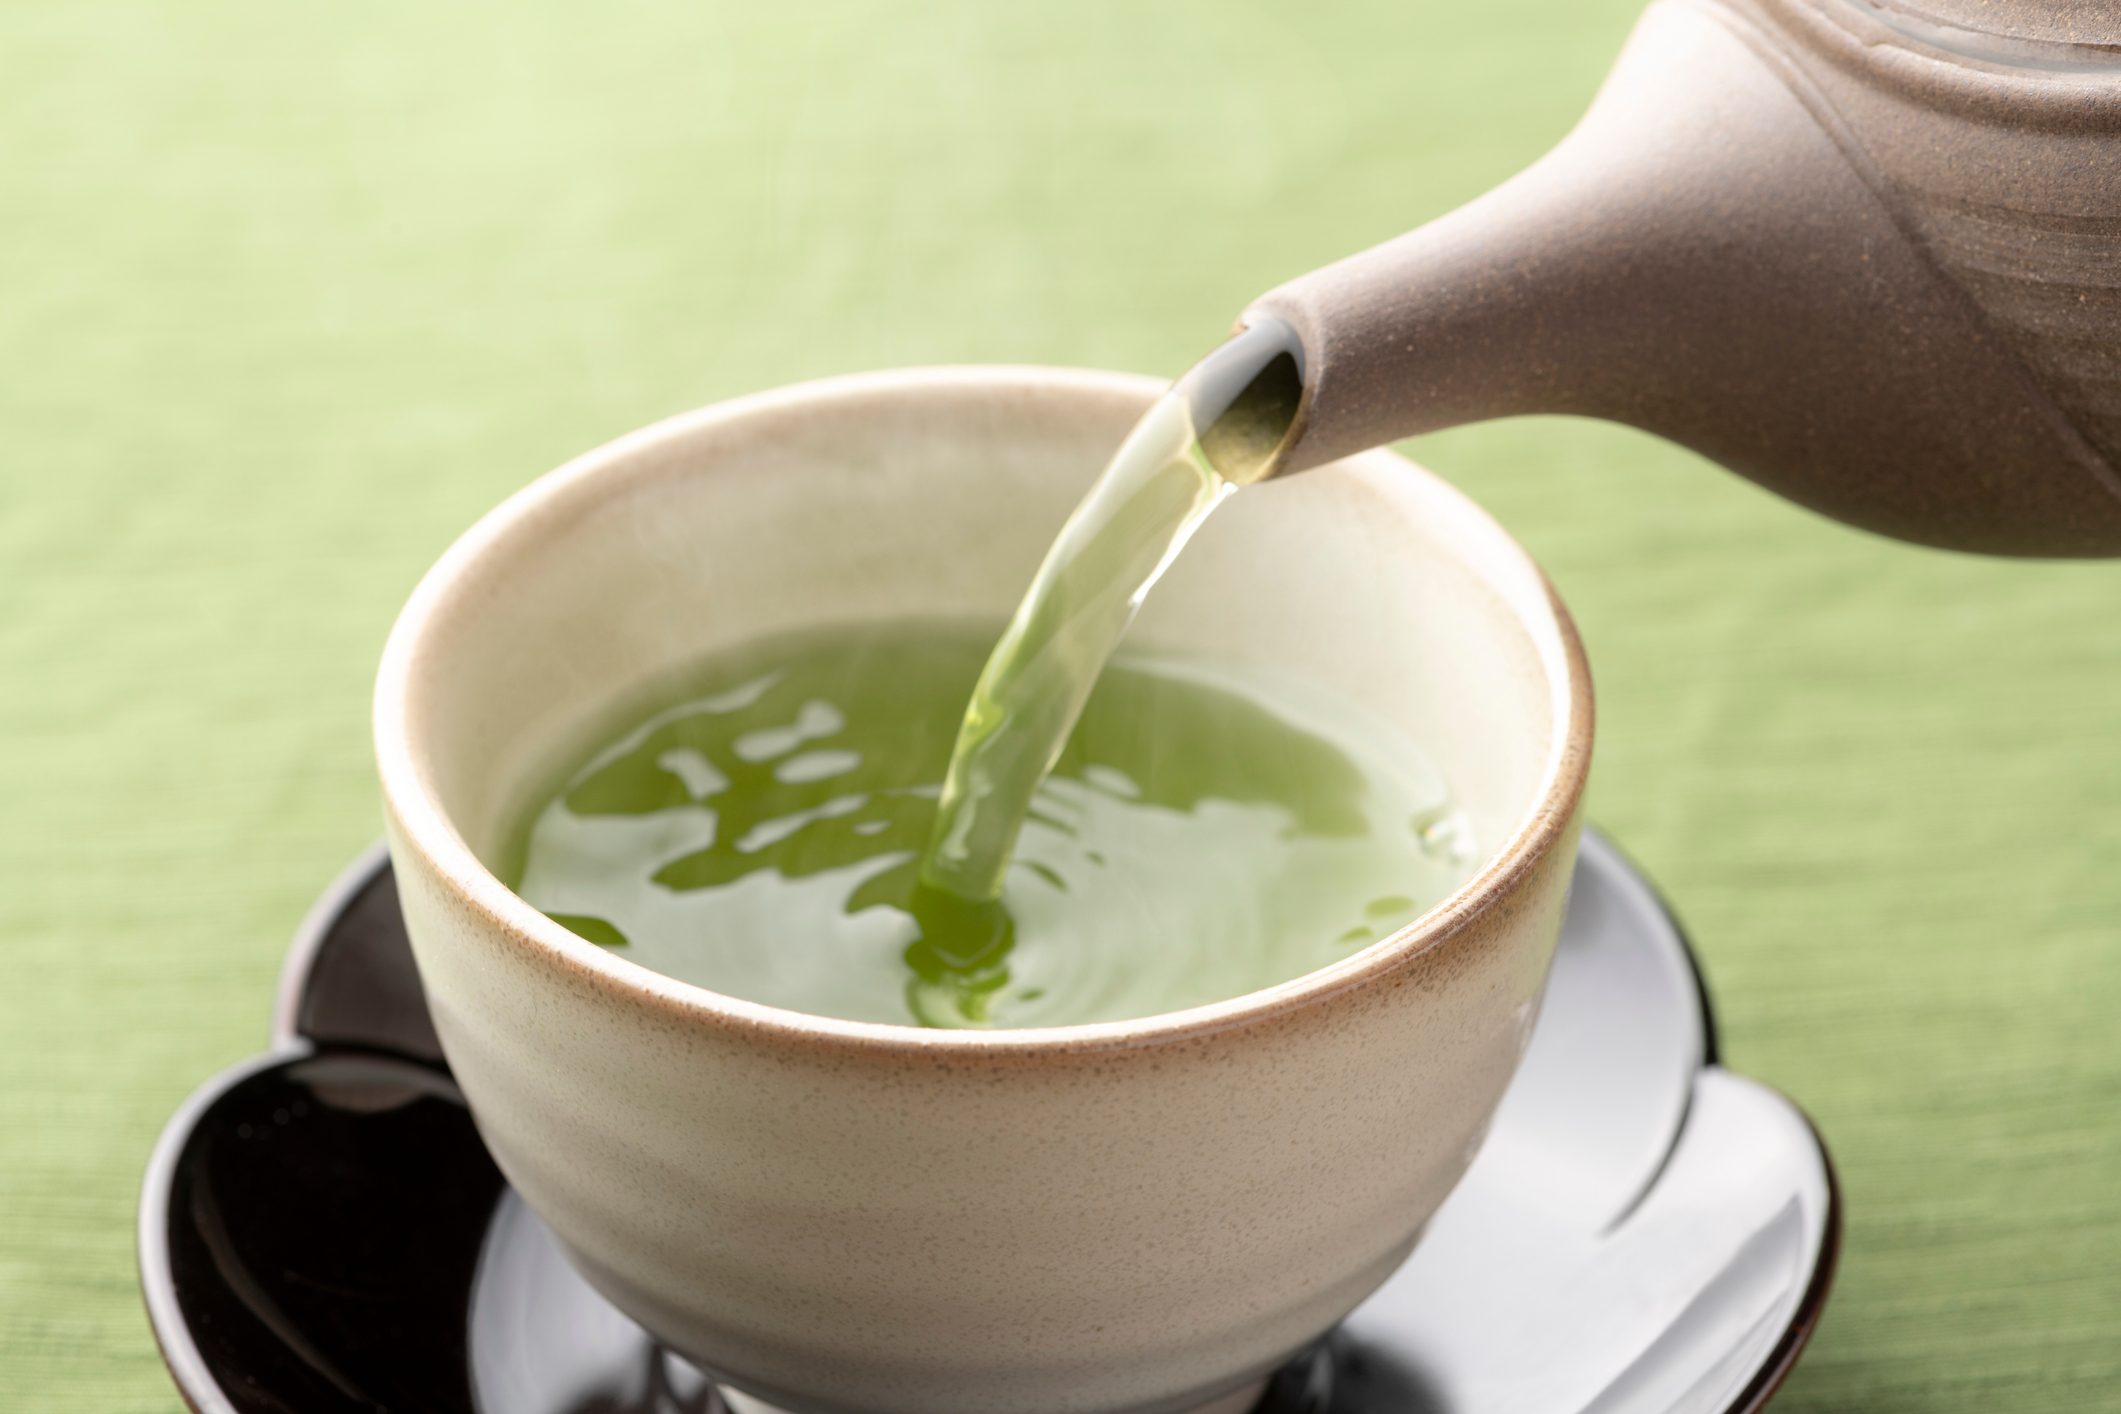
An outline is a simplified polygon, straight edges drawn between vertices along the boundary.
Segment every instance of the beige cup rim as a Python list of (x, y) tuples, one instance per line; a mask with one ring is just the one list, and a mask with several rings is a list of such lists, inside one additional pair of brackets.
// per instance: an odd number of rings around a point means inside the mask
[[(1531, 557), (1475, 502), (1394, 451), (1378, 448), (1343, 461), (1423, 480), (1462, 516), (1490, 533), (1485, 552), (1511, 559), (1542, 588), (1555, 632), (1530, 634), (1553, 704), (1548, 757), (1535, 798), (1516, 829), (1460, 887), (1408, 925), (1338, 962), (1269, 988), (1201, 1006), (1129, 1020), (1030, 1029), (948, 1030), (822, 1017), (733, 997), (655, 971), (578, 937), (523, 901), (479, 860), (445, 812), (420, 767), (421, 724), (410, 719), (410, 685), (430, 624), (450, 610), (465, 570), (501, 548), (524, 523), (594, 479), (619, 476), (650, 450), (709, 428), (828, 399), (982, 388), (1021, 393), (1156, 395), (1167, 382), (1141, 375), (1029, 365), (965, 365), (891, 370), (818, 379), (729, 400), (664, 419), (572, 459), (509, 497), (466, 531), (423, 576), (390, 632), (378, 674), (374, 702), (374, 737), (385, 807), (401, 845), (417, 852), (463, 902), (498, 927), (508, 940), (601, 993), (652, 1008), (683, 1024), (750, 1032), (796, 1047), (936, 1058), (1023, 1059), (1168, 1044), (1280, 1019), (1397, 971), (1415, 957), (1448, 943), (1559, 843), (1574, 818), (1587, 779), (1593, 726), (1592, 686), (1583, 647), (1567, 611)], [(1472, 556), (1473, 568), (1486, 580), (1495, 578)]]

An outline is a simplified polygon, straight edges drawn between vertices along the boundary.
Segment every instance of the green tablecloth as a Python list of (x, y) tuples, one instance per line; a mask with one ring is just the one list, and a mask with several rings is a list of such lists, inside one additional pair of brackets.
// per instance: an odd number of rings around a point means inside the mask
[[(283, 943), (309, 899), (378, 828), (365, 731), (370, 672), (387, 624), (420, 570), (479, 510), (561, 458), (663, 413), (791, 379), (881, 365), (1000, 359), (1176, 371), (1261, 287), (1462, 202), (1539, 153), (1580, 111), (1631, 20), (1632, 0), (1280, 5), (1261, 0), (575, 5), (72, 0), (0, 11), (0, 1092), (0, 1405), (8, 1409), (173, 1410), (133, 1289), (135, 1185), (158, 1125), (196, 1081), (258, 1048)], [(1850, 1203), (1846, 1261), (1824, 1329), (1782, 1402), (1788, 1410), (2019, 1411), (2121, 1408), (2121, 567), (1994, 564), (1899, 548), (1823, 524), (1642, 435), (1560, 419), (1468, 429), (1415, 450), (1493, 509), (1541, 556), (1582, 620), (1602, 692), (1594, 813), (1659, 879), (1699, 937), (1735, 1064), (1799, 1097), (1832, 1140)]]

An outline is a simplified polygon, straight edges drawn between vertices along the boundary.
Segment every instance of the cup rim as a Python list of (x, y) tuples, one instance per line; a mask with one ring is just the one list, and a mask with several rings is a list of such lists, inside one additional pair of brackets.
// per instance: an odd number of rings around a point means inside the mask
[[(506, 498), (463, 533), (421, 578), (388, 634), (374, 691), (374, 748), (394, 847), (409, 847), (466, 903), (509, 940), (610, 998), (649, 1007), (680, 1023), (764, 1034), (795, 1045), (905, 1057), (1032, 1058), (1168, 1044), (1282, 1019), (1390, 973), (1456, 937), (1560, 843), (1575, 819), (1588, 776), (1595, 713), (1587, 657), (1572, 619), (1544, 572), (1498, 522), (1465, 494), (1389, 447), (1360, 452), (1340, 462), (1426, 480), (1456, 511), (1491, 530), (1494, 550), (1516, 562), (1541, 589), (1556, 632), (1528, 634), (1554, 706), (1547, 759), (1533, 799), (1515, 829), (1460, 886), (1405, 926), (1338, 961), (1273, 986), (1190, 1008), (1129, 1019), (1035, 1028), (944, 1029), (826, 1017), (735, 997), (659, 972), (580, 938), (516, 895), (479, 859), (453, 823), (419, 768), (419, 727), (410, 716), (410, 689), (429, 624), (446, 611), (461, 576), (527, 522), (592, 479), (615, 473), (657, 448), (719, 426), (828, 399), (980, 388), (1035, 395), (1056, 392), (1153, 398), (1169, 382), (1144, 375), (1048, 366), (979, 364), (893, 369), (808, 380), (712, 404), (659, 420), (569, 460)], [(1513, 604), (1510, 616), (1525, 625), (1527, 616)]]

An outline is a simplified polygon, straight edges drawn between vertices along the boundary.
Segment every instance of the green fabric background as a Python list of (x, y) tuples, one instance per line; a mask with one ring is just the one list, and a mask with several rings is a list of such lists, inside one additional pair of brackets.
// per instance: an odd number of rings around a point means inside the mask
[[(0, 9), (0, 1408), (172, 1411), (133, 1287), (135, 1185), (159, 1124), (198, 1080), (259, 1047), (281, 948), (308, 900), (379, 827), (365, 736), (369, 678), (385, 628), (420, 570), (484, 507), (566, 456), (667, 412), (796, 378), (884, 365), (1000, 359), (1177, 371), (1257, 289), (1463, 202), (1541, 152), (1579, 113), (1632, 20), (1633, 0), (1070, 2), (592, 4), (77, 0)], [(1543, 560), (1582, 620), (1602, 693), (1594, 813), (1656, 876), (1699, 936), (1735, 1065), (1796, 1095), (1831, 1138), (1850, 1202), (1846, 1262), (1825, 1326), (1781, 1407), (1920, 1412), (2121, 1408), (2121, 710), (2121, 567), (1987, 563), (1893, 546), (1819, 522), (1640, 434), (1551, 419), (1465, 430), (1415, 449), (1499, 514)]]

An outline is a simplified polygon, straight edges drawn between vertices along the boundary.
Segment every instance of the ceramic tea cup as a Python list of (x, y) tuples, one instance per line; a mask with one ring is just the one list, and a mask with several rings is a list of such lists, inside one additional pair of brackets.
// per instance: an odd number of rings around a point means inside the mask
[(1398, 1264), (1466, 1166), (1528, 1038), (1563, 911), (1591, 739), (1591, 687), (1576, 634), (1539, 571), (1496, 525), (1454, 490), (1394, 454), (1377, 451), (1238, 495), (1198, 536), (1136, 623), (1135, 640), (1306, 677), (1416, 740), (1448, 777), (1486, 855), (1468, 883), (1408, 927), (1328, 968), (1264, 991), (1150, 1019), (1029, 1031), (939, 1032), (814, 1017), (723, 996), (649, 971), (552, 923), (504, 887), (487, 865), (545, 767), (628, 685), (745, 641), (827, 623), (1006, 614), (1075, 499), (1160, 385), (1120, 375), (990, 367), (836, 379), (731, 402), (660, 423), (567, 464), (487, 515), (427, 574), (390, 637), (377, 685), (376, 740), (398, 886), (438, 1032), (493, 1157), (594, 1285), (664, 1341), (760, 1405), (811, 1414), (1158, 1414), (1242, 1407), (1267, 1373), (1346, 1314)]

